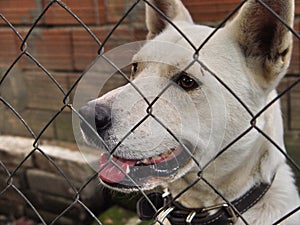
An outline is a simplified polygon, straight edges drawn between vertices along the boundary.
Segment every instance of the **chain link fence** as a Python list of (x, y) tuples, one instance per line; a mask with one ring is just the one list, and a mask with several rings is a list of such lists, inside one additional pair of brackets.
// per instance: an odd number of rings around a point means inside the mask
[[(35, 54), (31, 37), (40, 33), (40, 25), (45, 18), (55, 10), (59, 11), (61, 15), (68, 15), (68, 20), (73, 21), (75, 27), (80, 27), (80, 32), (84, 32), (95, 45), (94, 51), (98, 58), (102, 57), (105, 48), (118, 28), (134, 17), (135, 10), (143, 9), (145, 4), (150, 5), (163, 18), (170, 23), (191, 46), (194, 50), (194, 55), (197, 56), (201, 50), (220, 28), (236, 15), (237, 11), (249, 1), (238, 1), (234, 4), (234, 10), (216, 26), (215, 31), (199, 46), (195, 46), (176, 25), (171, 22), (159, 9), (146, 0), (127, 1), (127, 9), (123, 16), (110, 28), (108, 34), (100, 40), (90, 27), (77, 16), (78, 10), (75, 14), (64, 1), (55, 0), (51, 1), (43, 1), (42, 10), (36, 17), (29, 29), (21, 29), (18, 25), (14, 25), (7, 17), (4, 8), (0, 8), (1, 27), (9, 29), (10, 35), (5, 38), (1, 38), (2, 46), (9, 45), (11, 37), (19, 44), (17, 54), (11, 61), (10, 65), (1, 71), (0, 83), (1, 121), (11, 118), (18, 121), (18, 125), (33, 139), (32, 147), (19, 145), (20, 149), (25, 148), (20, 157), (16, 157), (8, 152), (1, 155), (0, 162), (1, 177), (0, 184), (0, 208), (7, 208), (7, 211), (18, 211), (13, 203), (20, 201), (26, 204), (26, 211), (20, 209), (24, 215), (31, 216), (36, 219), (38, 223), (45, 224), (91, 223), (102, 224), (107, 223), (97, 218), (95, 207), (103, 207), (93, 203), (93, 198), (101, 198), (101, 201), (107, 201), (103, 195), (97, 196), (86, 194), (86, 192), (101, 192), (101, 188), (89, 189), (97, 180), (99, 171), (93, 172), (87, 177), (74, 183), (69, 174), (78, 168), (66, 169), (53, 155), (53, 150), (48, 151), (43, 147), (44, 141), (48, 137), (48, 133), (66, 112), (73, 112), (78, 118), (83, 119), (73, 105), (74, 91), (79, 83), (86, 76), (87, 70), (82, 73), (80, 69), (76, 70), (80, 75), (68, 82), (67, 88), (60, 77), (52, 74), (53, 65), (44, 64), (43, 57)], [(39, 85), (39, 92), (43, 92), (45, 85), (50, 85), (50, 89), (46, 88), (45, 91), (53, 91), (54, 103), (58, 104), (50, 116), (46, 113), (44, 124), (30, 124), (20, 110), (23, 106), (22, 98), (18, 99), (13, 96), (6, 96), (7, 90), (13, 87), (21, 90), (22, 95), (31, 90), (23, 90), (22, 83), (17, 81), (14, 85), (7, 88), (7, 81), (16, 74), (17, 68), (20, 63), (28, 65), (22, 72), (28, 75), (28, 68), (33, 67), (37, 70), (39, 76), (47, 77), (47, 84), (42, 85), (34, 78), (29, 81), (34, 87)], [(19, 174), (23, 173), (25, 168), (31, 168), (33, 158), (36, 165), (39, 161), (47, 164), (60, 178), (65, 185), (54, 188), (66, 190), (69, 196), (68, 203), (60, 204), (56, 198), (50, 207), (58, 206), (57, 214), (49, 217), (39, 207), (39, 198), (24, 191), (21, 187), (23, 183), (30, 183), (30, 179), (20, 181)], [(199, 166), (199, 177), (181, 191), (174, 199), (178, 198), (199, 182), (203, 182), (223, 199), (228, 202), (224, 197), (202, 174), (206, 167), (227, 151), (245, 135), (252, 130), (256, 130), (282, 153), (298, 173), (300, 168), (296, 159), (288, 154), (271, 138), (256, 126), (255, 120), (263, 114), (273, 104), (291, 94), (299, 85), (300, 77), (294, 76), (292, 82), (287, 84), (283, 91), (258, 113), (254, 115), (230, 88), (216, 74), (212, 73), (217, 81), (230, 92), (251, 115), (251, 127), (226, 146), (203, 167)], [(153, 118), (172, 136), (178, 141), (180, 146), (184, 146), (168, 128), (149, 110), (144, 119), (133, 129), (127, 132), (132, 132), (149, 117)], [(60, 46), (55, 53), (63, 59), (62, 65), (67, 63), (68, 59), (64, 59), (63, 40), (59, 39), (53, 44)], [(64, 220), (66, 215), (72, 214), (76, 217), (79, 211), (85, 214), (84, 219), (70, 222)], [(115, 68), (119, 73), (121, 80), (120, 84), (127, 83), (134, 85), (125, 73), (119, 68)], [(277, 221), (273, 224), (279, 224), (300, 211), (300, 206)], [(300, 38), (299, 34), (291, 27), (284, 25), (293, 33), (296, 47)], [(262, 0), (256, 1), (268, 11), (278, 17)], [(17, 199), (7, 199), (8, 192), (13, 192)], [(18, 138), (5, 139), (9, 142), (18, 142)], [(76, 166), (83, 167), (84, 162), (75, 162)], [(43, 95), (36, 96), (32, 93), (31, 98), (42, 98)], [(196, 56), (190, 63), (199, 63)], [(47, 107), (49, 99), (44, 99), (43, 104)], [(147, 102), (150, 109), (156, 102)], [(6, 145), (2, 135), (0, 137), (1, 142)], [(42, 186), (37, 179), (32, 182)], [(59, 72), (65, 73), (63, 65)], [(244, 224), (248, 224), (246, 220), (242, 217)], [(115, 62), (108, 62), (115, 67)], [(161, 95), (168, 89), (161, 90)], [(142, 196), (147, 194), (140, 190)], [(15, 1), (21, 5), (23, 1)], [(48, 185), (44, 190), (51, 189)], [(282, 18), (276, 18), (283, 23)], [(58, 29), (63, 27), (57, 24)], [(137, 91), (143, 96), (142, 91)], [(7, 0), (5, 4), (11, 4)], [(50, 38), (56, 38), (54, 34)], [(51, 198), (45, 201), (51, 202)], [(54, 29), (50, 25), (49, 29)], [(51, 180), (51, 176), (46, 178)], [(110, 153), (116, 151), (113, 149)], [(194, 159), (197, 165), (199, 163)]]

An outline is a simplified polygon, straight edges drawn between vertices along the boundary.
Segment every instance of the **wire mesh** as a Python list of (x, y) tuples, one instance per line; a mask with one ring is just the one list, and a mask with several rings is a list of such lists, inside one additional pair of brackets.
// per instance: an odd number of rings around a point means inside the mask
[[(12, 169), (9, 168), (0, 157), (0, 167), (5, 173), (6, 184), (0, 193), (0, 197), (10, 190), (17, 192), (20, 197), (27, 203), (29, 208), (31, 208), (41, 224), (60, 224), (60, 218), (62, 217), (78, 205), (83, 208), (90, 217), (93, 220), (98, 224), (104, 224), (81, 199), (81, 193), (93, 180), (97, 179), (100, 170), (95, 173), (79, 188), (75, 187), (57, 163), (40, 147), (40, 143), (45, 133), (57, 118), (66, 110), (70, 110), (82, 120), (87, 123), (77, 110), (72, 106), (72, 93), (79, 83), (86, 75), (86, 71), (82, 72), (69, 89), (65, 90), (58, 79), (47, 69), (47, 65), (43, 65), (39, 60), (31, 51), (31, 44), (29, 40), (34, 30), (39, 29), (39, 24), (44, 18), (52, 7), (57, 6), (64, 11), (64, 13), (70, 15), (77, 24), (82, 27), (87, 34), (91, 37), (98, 47), (95, 51), (99, 58), (104, 57), (103, 53), (106, 45), (115, 31), (126, 19), (134, 10), (138, 5), (145, 4), (152, 8), (178, 32), (194, 50), (194, 60), (190, 62), (190, 66), (194, 64), (199, 64), (208, 70), (215, 78), (240, 104), (251, 116), (250, 126), (234, 140), (222, 149), (206, 164), (201, 166), (193, 154), (169, 128), (154, 114), (152, 109), (156, 102), (170, 86), (166, 86), (153, 101), (149, 101), (139, 89), (120, 68), (115, 68), (121, 75), (142, 97), (145, 101), (147, 105), (147, 113), (121, 140), (113, 149), (106, 147), (110, 155), (113, 154), (127, 137), (149, 118), (153, 119), (165, 129), (178, 143), (183, 148), (187, 151), (194, 161), (198, 168), (200, 176), (174, 197), (174, 201), (193, 187), (196, 183), (203, 182), (226, 202), (231, 204), (209, 181), (202, 176), (203, 171), (217, 159), (248, 133), (253, 130), (257, 131), (281, 152), (296, 170), (300, 171), (298, 163), (290, 156), (273, 140), (256, 125), (256, 120), (270, 107), (282, 98), (290, 93), (299, 83), (300, 79), (298, 78), (284, 90), (258, 113), (254, 114), (238, 96), (238, 94), (231, 90), (221, 78), (198, 60), (198, 56), (202, 49), (211, 39), (237, 12), (248, 0), (241, 1), (235, 8), (215, 29), (200, 46), (194, 45), (179, 27), (178, 27), (159, 9), (149, 1), (145, 0), (137, 0), (130, 3), (128, 9), (111, 30), (107, 36), (101, 42), (88, 26), (62, 1), (58, 0), (54, 0), (48, 2), (43, 10), (35, 20), (29, 30), (20, 34), (17, 27), (12, 24), (0, 10), (0, 18), (3, 22), (3, 26), (9, 29), (19, 41), (19, 52), (2, 76), (0, 82), (0, 100), (4, 108), (12, 113), (20, 122), (34, 140), (32, 144), (32, 150), (19, 162), (18, 166)], [(35, 132), (9, 100), (2, 96), (2, 89), (5, 84), (5, 80), (14, 73), (11, 72), (17, 64), (25, 58), (37, 67), (41, 73), (48, 77), (50, 81), (54, 86), (62, 95), (61, 104), (55, 113), (40, 130), (40, 132)], [(16, 174), (20, 172), (28, 159), (35, 156), (36, 152), (41, 153), (56, 169), (60, 175), (67, 183), (73, 195), (73, 199), (69, 206), (63, 210), (50, 223), (46, 222), (39, 210), (23, 192), (15, 185), (14, 180)], [(293, 35), (297, 42), (300, 38), (299, 34), (282, 19), (266, 4), (261, 0), (257, 0), (258, 3), (277, 18)], [(286, 220), (291, 216), (300, 210), (300, 206), (273, 223), (278, 224)], [(147, 196), (145, 192), (136, 185), (142, 195)], [(116, 67), (114, 63), (108, 59), (104, 59), (113, 66), (111, 67)], [(244, 224), (249, 223), (240, 215)], [(99, 136), (94, 129), (94, 134)], [(136, 182), (129, 177), (134, 184)], [(123, 170), (115, 164), (120, 170)], [(123, 174), (127, 176), (124, 170)]]

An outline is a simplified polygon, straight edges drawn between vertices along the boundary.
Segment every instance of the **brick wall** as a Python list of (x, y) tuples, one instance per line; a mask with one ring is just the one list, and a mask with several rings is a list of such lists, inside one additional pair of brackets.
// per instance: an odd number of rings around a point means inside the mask
[[(97, 55), (99, 46), (79, 23), (57, 3), (53, 3), (38, 23), (38, 25), (29, 36), (27, 42), (27, 49), (47, 70), (58, 81), (65, 92), (69, 89), (83, 71), (93, 60)], [(9, 76), (0, 87), (0, 94), (17, 110), (37, 135), (63, 105), (64, 94), (56, 87), (48, 76), (31, 60), (23, 56), (12, 69)], [(72, 203), (74, 195), (66, 181), (44, 156), (38, 152), (24, 163), (14, 177), (14, 185), (22, 191), (39, 210), (47, 221), (51, 221), (68, 206)], [(65, 4), (90, 28), (100, 41), (104, 39), (134, 0), (64, 0)], [(0, 0), (0, 14), (4, 15), (24, 38), (33, 23), (50, 1), (46, 0)], [(91, 172), (77, 151), (72, 151), (68, 148), (58, 148), (43, 145), (43, 150), (53, 159), (76, 188), (80, 187)], [(286, 130), (286, 135), (292, 156), (299, 161), (297, 150), (299, 146), (300, 122), (300, 86), (296, 85), (289, 94), (283, 97), (282, 106)], [(185, 4), (192, 14), (195, 21), (210, 24), (215, 24), (225, 17), (241, 0), (184, 0)], [(105, 46), (105, 51), (122, 44), (136, 40), (144, 40), (146, 33), (144, 22), (144, 5), (141, 3), (114, 33)], [(0, 159), (11, 172), (17, 166), (32, 149), (33, 140), (0, 136)], [(20, 53), (21, 41), (0, 17), (0, 79)], [(41, 139), (53, 139), (70, 142), (74, 141), (71, 119), (71, 113), (67, 108), (48, 126)], [(34, 216), (18, 193), (11, 188), (0, 199), (0, 209), (0, 214), (9, 215), (12, 211), (16, 217), (24, 215)], [(0, 135), (4, 134), (25, 136), (29, 136), (29, 132), (9, 109), (0, 103)], [(297, 80), (300, 76), (300, 67), (299, 60), (300, 54), (299, 41), (295, 40), (292, 63), (288, 74), (278, 89), (283, 90)], [(97, 185), (92, 183), (81, 193), (81, 197), (90, 208), (99, 210), (104, 207), (101, 203), (108, 204), (103, 199), (102, 193), (97, 189)], [(76, 224), (86, 220), (86, 211), (81, 207), (74, 207), (69, 213), (63, 216), (60, 222), (64, 224)], [(300, 32), (300, 0), (296, 0), (296, 12), (295, 29)], [(1, 168), (0, 175), (0, 191), (6, 187), (7, 175)], [(122, 85), (123, 79), (115, 79), (104, 89), (108, 90), (118, 85)]]
[[(99, 46), (78, 22), (55, 1), (49, 8), (39, 22), (37, 26), (29, 36), (27, 42), (28, 51), (58, 80), (64, 90), (68, 90), (81, 73), (92, 61), (96, 57)], [(22, 115), (35, 132), (39, 133), (42, 128), (62, 105), (63, 93), (59, 91), (41, 69), (30, 59), (23, 57), (15, 66), (11, 74), (2, 86), (0, 92)], [(65, 0), (64, 2), (92, 31), (98, 37), (101, 42), (132, 3), (132, 0)], [(17, 30), (24, 38), (33, 23), (50, 1), (46, 0), (0, 0), (0, 12), (15, 26)], [(223, 19), (241, 0), (227, 0), (223, 1), (217, 0), (185, 0), (184, 3), (191, 12), (195, 21), (205, 23), (214, 23)], [(115, 32), (105, 47), (105, 51), (121, 44), (136, 40), (143, 40), (146, 33), (144, 22), (144, 5), (142, 1)], [(20, 52), (21, 42), (1, 18), (0, 21), (0, 78)], [(284, 98), (283, 109), (285, 113), (286, 130), (290, 131), (290, 137), (297, 137), (300, 130), (299, 101), (300, 89), (299, 85), (294, 88), (293, 92)], [(46, 138), (54, 138), (66, 141), (74, 141), (71, 126), (71, 113), (66, 109), (49, 127), (42, 136)], [(9, 110), (2, 108), (0, 113), (4, 112), (4, 117), (0, 118), (0, 132), (19, 135), (28, 135), (27, 131)], [(299, 41), (295, 41), (293, 58), (289, 73), (291, 76), (286, 78), (280, 86), (284, 88), (298, 77), (300, 71), (299, 58)], [(300, 31), (300, 0), (296, 0), (296, 30)], [(122, 80), (116, 82), (122, 85)]]
[[(52, 221), (67, 208), (74, 204), (72, 208), (60, 218), (58, 224), (70, 225), (85, 224), (92, 219), (84, 208), (80, 204), (75, 202), (76, 192), (71, 186), (79, 190), (82, 186), (94, 172), (90, 166), (86, 163), (86, 159), (96, 158), (96, 154), (89, 152), (85, 152), (85, 158), (83, 158), (81, 153), (75, 150), (71, 150), (70, 148), (53, 146), (48, 144), (44, 144), (40, 146), (43, 152), (37, 151), (28, 159), (22, 165), (13, 176), (11, 181), (8, 182), (12, 184), (7, 186), (8, 173), (1, 168), (0, 171), (0, 189), (2, 193), (0, 200), (0, 215), (5, 215), (8, 217), (18, 218), (22, 216), (27, 216), (39, 220), (32, 208), (28, 206), (25, 197), (29, 200), (46, 222), (48, 224)], [(28, 138), (5, 136), (0, 136), (0, 155), (1, 161), (11, 173), (32, 150), (32, 146), (33, 140)], [(97, 181), (93, 179), (80, 193), (80, 198), (88, 208), (96, 214), (109, 205), (108, 202), (109, 197), (99, 190), (99, 185)], [(46, 154), (59, 167), (60, 171), (43, 155)], [(0, 216), (0, 224), (2, 224), (2, 219)], [(21, 196), (18, 191), (23, 192)], [(60, 173), (63, 172), (64, 176)]]

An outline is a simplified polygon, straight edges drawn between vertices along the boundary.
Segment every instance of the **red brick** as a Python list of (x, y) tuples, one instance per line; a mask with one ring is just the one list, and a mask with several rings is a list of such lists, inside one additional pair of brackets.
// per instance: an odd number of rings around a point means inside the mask
[(299, 43), (297, 42), (295, 42), (294, 45), (293, 53), (290, 66), (288, 72), (290, 74), (299, 74), (300, 69), (299, 56)]
[(142, 26), (135, 26), (133, 29), (133, 34), (134, 40), (145, 40), (148, 32), (147, 28), (145, 26), (141, 25)]
[[(82, 70), (86, 68), (95, 58), (98, 54), (98, 50), (100, 47), (96, 41), (94, 40), (90, 34), (81, 28), (76, 28), (72, 30), (72, 37), (73, 41), (74, 53), (73, 58), (76, 71), (77, 70)], [(93, 29), (94, 34), (95, 34), (100, 41), (104, 40), (104, 39), (107, 34), (109, 30), (105, 28), (101, 28)]]
[[(40, 14), (41, 10), (41, 6), (38, 1), (28, 0), (1, 0), (0, 3), (0, 10), (1, 12), (11, 23), (16, 24), (31, 24), (34, 19)], [(0, 24), (3, 24), (4, 22), (0, 20)]]
[[(72, 52), (72, 48), (71, 33), (68, 29), (47, 29), (35, 28), (33, 32), (30, 35), (27, 41), (28, 47), (28, 51), (46, 68), (50, 70), (73, 70)], [(33, 64), (28, 62), (28, 57), (23, 63), (22, 68), (32, 68)]]
[(208, 21), (218, 21), (224, 19), (226, 15), (227, 15), (242, 1), (238, 0), (230, 0), (225, 1), (217, 0), (210, 0), (202, 1), (194, 0), (190, 0), (188, 1), (183, 1), (186, 6), (192, 15), (193, 19), (197, 22)]
[[(290, 123), (290, 128), (293, 130), (300, 130), (300, 83), (299, 83), (291, 90), (290, 95), (290, 110), (291, 114)], [(300, 75), (298, 78), (295, 78), (290, 80), (290, 84), (300, 79)]]
[[(300, 40), (295, 37), (294, 36), (294, 41), (292, 57), (291, 62), (289, 69), (289, 73), (292, 74), (299, 74), (300, 72)], [(300, 30), (300, 19), (298, 18), (296, 18), (294, 27), (297, 32), (299, 32)]]
[[(183, 0), (184, 3), (191, 13), (194, 20), (199, 22), (206, 21), (218, 21), (223, 19), (242, 1), (238, 0), (204, 0), (201, 1), (197, 0)], [(300, 0), (296, 0), (295, 2), (296, 8), (296, 15), (300, 15)]]
[[(135, 1), (113, 0), (115, 1), (107, 1), (105, 6), (105, 10), (107, 22), (109, 24), (114, 24), (118, 22), (130, 8), (134, 5)], [(143, 23), (144, 25), (145, 17), (145, 3), (141, 0), (140, 3), (136, 5), (135, 6), (130, 12), (127, 16), (122, 22), (124, 25), (124, 23), (131, 24)]]
[[(287, 93), (280, 98), (280, 99), (282, 114), (283, 122), (285, 130), (288, 130), (289, 128), (289, 111), (288, 98), (290, 97)], [(277, 88), (277, 92), (280, 93), (281, 93), (287, 89), (285, 88), (288, 88), (290, 80), (288, 77), (284, 77), (280, 83)]]
[(105, 0), (99, 0), (97, 1), (98, 7), (98, 16), (101, 24), (102, 23), (107, 23), (106, 17), (105, 6)]
[(126, 11), (126, 1), (122, 0), (115, 0), (113, 1), (107, 1), (106, 6), (106, 14), (107, 22), (110, 23), (115, 23), (123, 16)]
[(128, 27), (127, 25), (120, 25), (114, 32), (111, 36), (107, 44), (106, 49), (107, 50), (129, 42), (131, 42), (135, 40), (134, 37), (134, 27), (132, 26)]
[[(73, 29), (72, 31), (74, 51), (74, 62), (76, 70), (83, 70), (97, 57), (99, 48), (100, 47), (95, 40), (91, 37), (89, 33), (82, 29)], [(129, 30), (127, 26), (121, 25), (116, 29), (112, 35), (105, 44), (104, 48), (106, 52), (113, 48), (121, 45), (135, 40), (134, 28)], [(93, 29), (94, 34), (96, 35), (101, 42), (105, 40), (106, 36), (108, 35), (112, 28), (113, 27), (101, 27)]]
[(17, 38), (16, 34), (10, 29), (1, 29), (0, 32), (0, 50), (1, 48), (0, 55), (0, 66), (4, 66), (6, 67), (12, 63), (16, 57), (20, 54), (19, 45), (21, 45), (21, 41)]
[(295, 14), (298, 15), (300, 14), (300, 0), (295, 0)]
[[(62, 2), (64, 2), (67, 9), (68, 8), (69, 9), (86, 24), (89, 25), (98, 25), (102, 22), (103, 23), (105, 18), (101, 18), (103, 15), (102, 13), (101, 16), (98, 10), (101, 9), (101, 5), (99, 5), (99, 9), (95, 8), (98, 4), (95, 5), (96, 2), (93, 0), (84, 0), (86, 1), (78, 0), (66, 0)], [(57, 3), (56, 3), (52, 5), (51, 6), (45, 15), (45, 23), (49, 25), (57, 25), (78, 24), (78, 23), (74, 17), (63, 7)], [(48, 4), (50, 2), (45, 0), (43, 4), (45, 8)], [(103, 9), (103, 4), (102, 7)]]

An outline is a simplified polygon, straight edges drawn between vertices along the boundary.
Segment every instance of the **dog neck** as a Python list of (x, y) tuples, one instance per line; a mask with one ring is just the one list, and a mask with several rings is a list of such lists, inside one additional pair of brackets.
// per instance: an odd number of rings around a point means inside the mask
[[(166, 189), (164, 193), (154, 192), (148, 194), (147, 197), (143, 197), (138, 201), (137, 208), (137, 212), (141, 219), (146, 220), (156, 217), (157, 220), (161, 222), (160, 224), (165, 224), (164, 222), (166, 218), (174, 225), (195, 224), (229, 224), (235, 224), (241, 215), (263, 198), (271, 186), (276, 175), (274, 175), (271, 183), (259, 183), (255, 185), (240, 197), (232, 201), (225, 200), (225, 202), (207, 207), (201, 207), (197, 208), (193, 207), (186, 207), (173, 197), (171, 193)], [(158, 212), (153, 211), (152, 207), (149, 203), (149, 199), (154, 206), (161, 210)]]
[[(187, 191), (181, 195), (178, 200), (184, 207), (195, 208), (207, 207), (220, 204), (224, 202), (223, 197), (229, 201), (232, 201), (240, 197), (252, 188), (259, 183), (271, 183), (272, 178), (276, 172), (276, 168), (274, 168), (267, 173), (261, 173), (262, 163), (268, 163), (263, 160), (268, 158), (270, 153), (268, 150), (264, 150), (263, 144), (258, 152), (260, 152), (259, 156), (256, 155), (251, 158), (251, 163), (248, 164), (244, 163), (229, 172), (219, 171), (219, 169), (222, 164), (219, 163), (223, 161), (222, 157), (209, 166), (202, 175), (202, 180), (199, 176), (199, 170), (195, 169), (191, 171), (180, 179), (169, 185), (169, 190), (174, 197), (181, 193), (183, 187), (189, 187)], [(217, 192), (221, 193), (222, 197), (217, 193)], [(199, 179), (197, 183), (194, 182)], [(192, 186), (190, 185), (196, 183)]]
[[(213, 187), (228, 200), (232, 201), (240, 197), (258, 183), (270, 183), (274, 175), (278, 169), (279, 165), (285, 164), (285, 160), (283, 156), (274, 145), (267, 140), (263, 135), (258, 135), (257, 137), (248, 148), (249, 155), (243, 155), (243, 159), (239, 161), (236, 160), (236, 156), (239, 156), (245, 152), (245, 145), (235, 144), (226, 152), (217, 159), (206, 168), (201, 175), (204, 179), (199, 178), (199, 168), (189, 171), (187, 174), (168, 186), (169, 189), (174, 197), (181, 192), (183, 187), (188, 187), (197, 180), (200, 180), (188, 189), (178, 200), (182, 204), (187, 207), (192, 207), (196, 208), (203, 207), (207, 207), (225, 202), (221, 196), (214, 191), (211, 187)], [(272, 106), (273, 113), (266, 111), (263, 116), (264, 122), (261, 131), (273, 140), (284, 150), (284, 146), (282, 130), (282, 120), (280, 112), (280, 105), (277, 103)], [(270, 94), (270, 99), (277, 95), (275, 91)], [(274, 128), (276, 121), (279, 127)], [(253, 132), (257, 132), (255, 129)]]
[[(216, 193), (215, 189), (216, 190), (223, 195), (224, 198), (230, 201), (236, 199), (241, 196), (249, 190), (254, 186), (256, 182), (249, 180), (249, 175), (242, 174), (244, 175), (239, 177), (239, 182), (234, 183), (232, 180), (233, 178), (229, 176), (226, 178), (218, 180), (218, 179), (205, 178), (200, 180), (179, 197), (178, 200), (183, 206), (191, 208), (196, 208), (207, 207), (220, 204), (224, 201), (220, 195)], [(189, 187), (193, 182), (199, 178), (196, 174), (189, 173), (189, 174), (183, 177), (169, 186), (169, 190), (174, 197), (180, 194), (182, 190), (182, 187)], [(210, 188), (214, 186), (214, 189)]]

